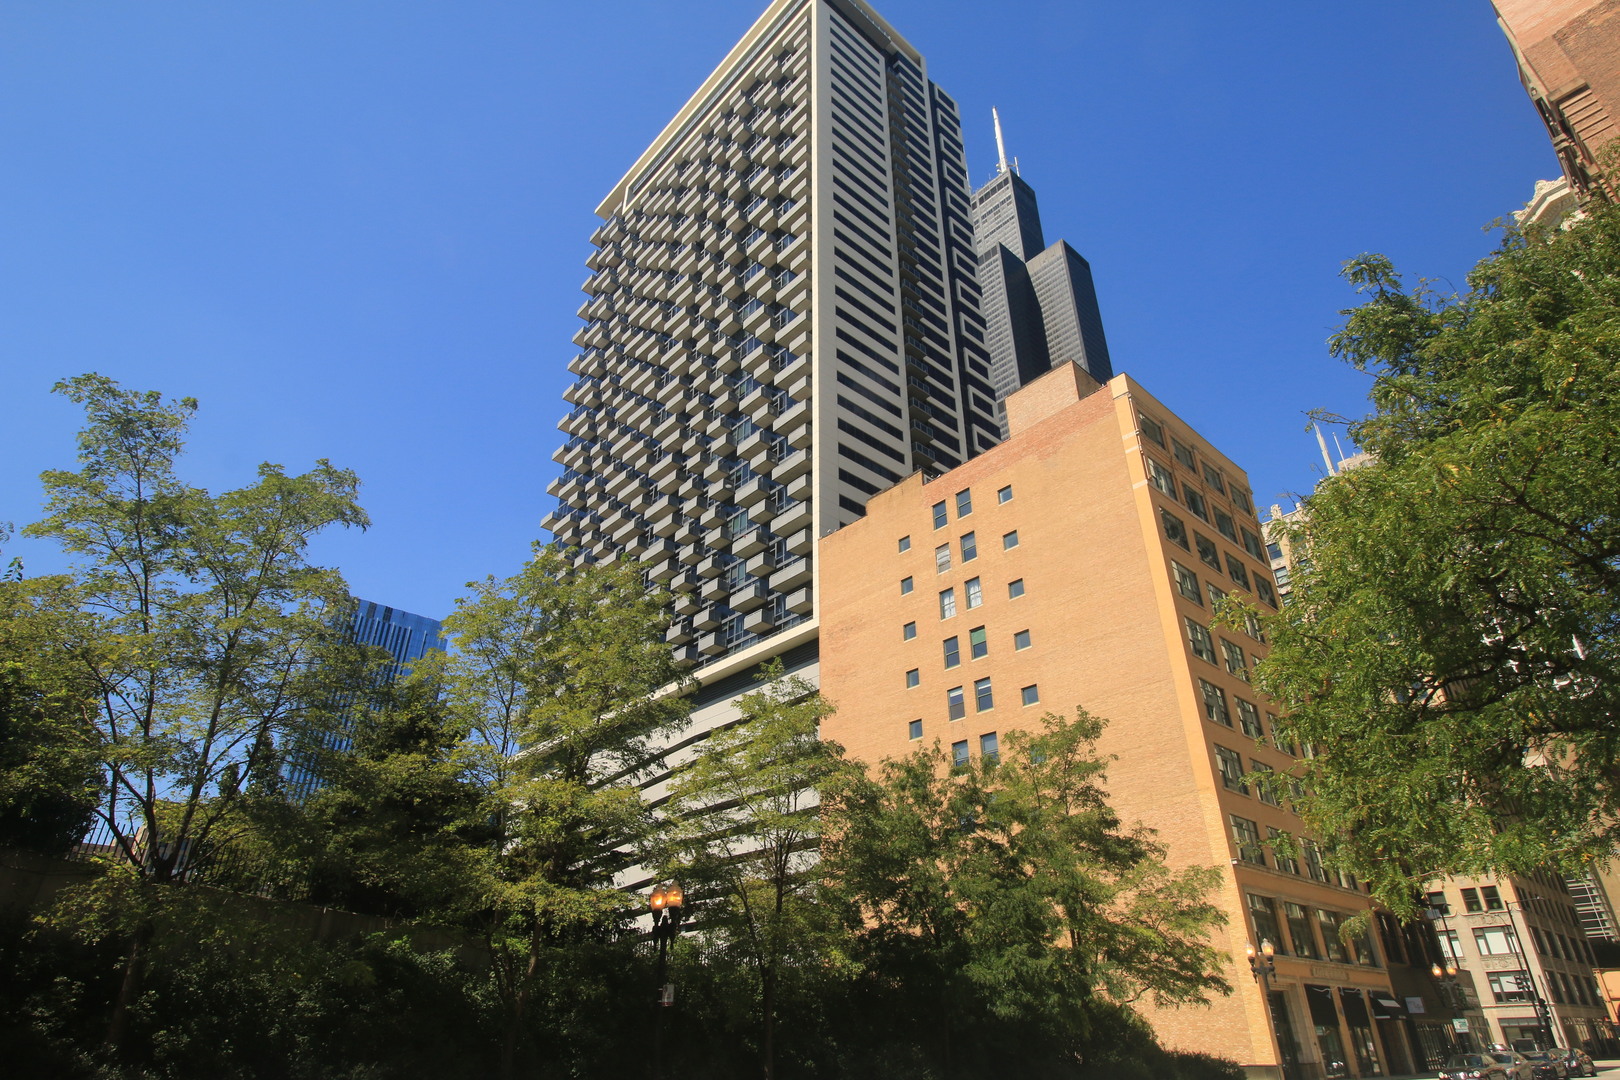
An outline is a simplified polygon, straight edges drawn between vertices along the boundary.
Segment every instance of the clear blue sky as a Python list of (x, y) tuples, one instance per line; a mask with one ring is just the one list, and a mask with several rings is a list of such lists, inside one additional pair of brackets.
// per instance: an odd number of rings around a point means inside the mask
[[(322, 541), (317, 557), (342, 569), (359, 596), (441, 616), (469, 579), (515, 569), (550, 505), (549, 482), (595, 205), (764, 7), (764, 0), (560, 3), (555, 0), (169, 0), (161, 4), (11, 0), (0, 9), (0, 521), (35, 519), (41, 469), (72, 466), (75, 407), (47, 392), (57, 378), (95, 369), (134, 387), (201, 399), (185, 471), (189, 481), (220, 490), (247, 481), (262, 459), (299, 469), (320, 456), (359, 471), (374, 528)], [(1354, 296), (1336, 275), (1345, 258), (1382, 250), (1408, 273), (1455, 282), (1494, 244), (1481, 226), (1519, 207), (1557, 165), (1485, 0), (1090, 3), (1071, 0), (888, 0), (877, 7), (928, 59), (930, 74), (963, 106), (972, 177), (982, 184), (995, 161), (988, 111), (1000, 107), (1011, 151), (1038, 192), (1048, 238), (1065, 237), (1092, 261), (1113, 359), (1252, 473), (1261, 504), (1309, 487), (1322, 468), (1303, 416), (1311, 408), (1364, 412), (1364, 382), (1328, 356), (1323, 343)], [(59, 565), (49, 549), (17, 543), (32, 572)]]

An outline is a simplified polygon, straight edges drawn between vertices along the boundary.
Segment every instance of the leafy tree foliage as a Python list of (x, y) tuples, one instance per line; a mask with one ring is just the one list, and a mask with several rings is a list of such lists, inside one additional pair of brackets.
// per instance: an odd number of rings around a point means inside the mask
[(338, 574), (309, 566), (303, 555), (310, 539), (331, 525), (367, 525), (355, 498), (357, 479), (323, 461), (307, 475), (289, 476), (278, 465), (262, 465), (254, 485), (217, 496), (182, 484), (174, 470), (195, 400), (163, 401), (158, 394), (127, 391), (103, 376), (85, 375), (57, 385), (57, 391), (85, 407), (87, 424), (78, 436), (80, 470), (44, 473), (47, 516), (26, 532), (56, 541), (80, 562), (68, 577), (34, 583), (35, 609), (74, 612), (41, 625), (53, 658), (72, 665), (94, 692), (97, 745), (110, 787), (98, 811), (125, 858), (161, 882), (180, 874), (185, 853), (202, 849), (244, 786), (276, 764), (272, 747), (308, 703), (323, 699), (313, 682), (323, 676), (322, 650), (335, 636), (325, 611), (345, 594)]
[(701, 931), (708, 963), (734, 964), (750, 977), (760, 1059), (765, 1077), (775, 1076), (775, 1039), (781, 981), (803, 973), (815, 974), (847, 964), (848, 943), (832, 909), (819, 902), (815, 852), (823, 829), (817, 794), (856, 767), (844, 761), (840, 747), (819, 737), (819, 723), (834, 709), (805, 678), (785, 675), (778, 659), (762, 671), (760, 688), (738, 699), (739, 721), (710, 735), (672, 784), (666, 811), (676, 828), (666, 875), (680, 879), (690, 899), (701, 906)]
[(1126, 828), (1106, 803), (1102, 786), (1107, 763), (1092, 750), (1103, 723), (1081, 711), (1073, 721), (1049, 714), (1037, 733), (1008, 733), (1002, 754), (954, 765), (939, 746), (884, 765), (878, 779), (856, 778), (827, 796), (826, 873), (865, 939), (871, 969), (922, 991), (931, 1001), (907, 1012), (927, 1020), (904, 1037), (945, 1075), (976, 1075), (1011, 1056), (1042, 1061), (1059, 1076), (1083, 1063), (1103, 1024), (1115, 1022), (1118, 1008), (1146, 998), (1160, 1004), (1196, 1003), (1229, 989), (1217, 973), (1219, 956), (1204, 937), (1223, 917), (1205, 897), (1219, 880), (1213, 868), (1166, 869), (1162, 850), (1146, 830)]
[(645, 848), (652, 822), (638, 783), (658, 761), (654, 741), (684, 724), (689, 707), (678, 693), (684, 678), (662, 636), (668, 621), (665, 595), (646, 586), (639, 567), (629, 563), (576, 566), (571, 553), (539, 546), (530, 561), (513, 577), (473, 584), (474, 594), (444, 621), (455, 652), (420, 664), (427, 676), (440, 681), (448, 713), (479, 745), (473, 766), (490, 798), (494, 836), (481, 925), (495, 978), (510, 1015), (503, 1071), (511, 1076), (523, 1029), (549, 968), (564, 963), (568, 947), (609, 937), (638, 905), (613, 880)]
[(1568, 231), (1506, 237), (1501, 249), (1477, 265), (1462, 296), (1438, 296), (1425, 282), (1408, 291), (1386, 258), (1366, 255), (1347, 265), (1346, 277), (1369, 297), (1332, 340), (1334, 353), (1372, 376), (1372, 412), (1349, 429), (1374, 462), (1324, 481), (1308, 499), (1292, 540), (1309, 559), (1294, 575), (1294, 603), (1270, 623), (1273, 650), (1260, 669), (1261, 685), (1289, 707), (1282, 737), (1314, 745), (1307, 813), (1317, 831), (1340, 837), (1339, 860), (1375, 885), (1383, 902), (1408, 914), (1418, 884), (1442, 872), (1525, 871), (1611, 853), (1620, 839), (1620, 787), (1613, 764), (1620, 752), (1620, 636), (1620, 213), (1603, 208)]

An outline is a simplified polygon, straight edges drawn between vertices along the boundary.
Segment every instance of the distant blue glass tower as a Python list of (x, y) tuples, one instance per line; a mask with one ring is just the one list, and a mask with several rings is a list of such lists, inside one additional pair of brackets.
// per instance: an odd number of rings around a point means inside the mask
[(1004, 439), (1007, 434), (1003, 401), (1009, 394), (1054, 366), (1073, 361), (1102, 383), (1114, 375), (1088, 262), (1064, 240), (1045, 245), (1035, 192), (1007, 162), (998, 115), (993, 112), (999, 161), (996, 176), (973, 195), (972, 210), (986, 327), (986, 346), (991, 358), (991, 380)]
[[(373, 689), (391, 685), (409, 672), (411, 664), (431, 651), (444, 651), (441, 621), (353, 597), (347, 611), (347, 636), (350, 643), (384, 649), (392, 659), (377, 670), (369, 688)], [(358, 703), (352, 694), (334, 704), (336, 712), (343, 718), (338, 726), (320, 732), (313, 740), (294, 738), (288, 752), (284, 776), (291, 798), (301, 800), (323, 785), (318, 763), (325, 754), (348, 751), (353, 744), (346, 732), (352, 727), (352, 711)]]

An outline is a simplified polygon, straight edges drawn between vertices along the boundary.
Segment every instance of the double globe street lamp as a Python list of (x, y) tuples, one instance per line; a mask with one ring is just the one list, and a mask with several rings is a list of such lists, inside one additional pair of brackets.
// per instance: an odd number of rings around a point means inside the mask
[(658, 946), (657, 971), (658, 996), (654, 1024), (654, 1080), (663, 1080), (662, 1052), (664, 1009), (674, 1003), (674, 986), (666, 980), (668, 947), (677, 935), (684, 917), (684, 893), (679, 883), (670, 883), (656, 886), (649, 899), (649, 905), (652, 912), (652, 935)]

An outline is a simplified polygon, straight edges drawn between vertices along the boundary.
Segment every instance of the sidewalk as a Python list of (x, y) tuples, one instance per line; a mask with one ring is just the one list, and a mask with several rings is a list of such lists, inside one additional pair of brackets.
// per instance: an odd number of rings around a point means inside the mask
[[(1593, 1059), (1599, 1076), (1614, 1076), (1620, 1079), (1620, 1059)], [(1435, 1069), (1411, 1074), (1403, 1074), (1388, 1077), (1384, 1080), (1433, 1080), (1438, 1075)]]

